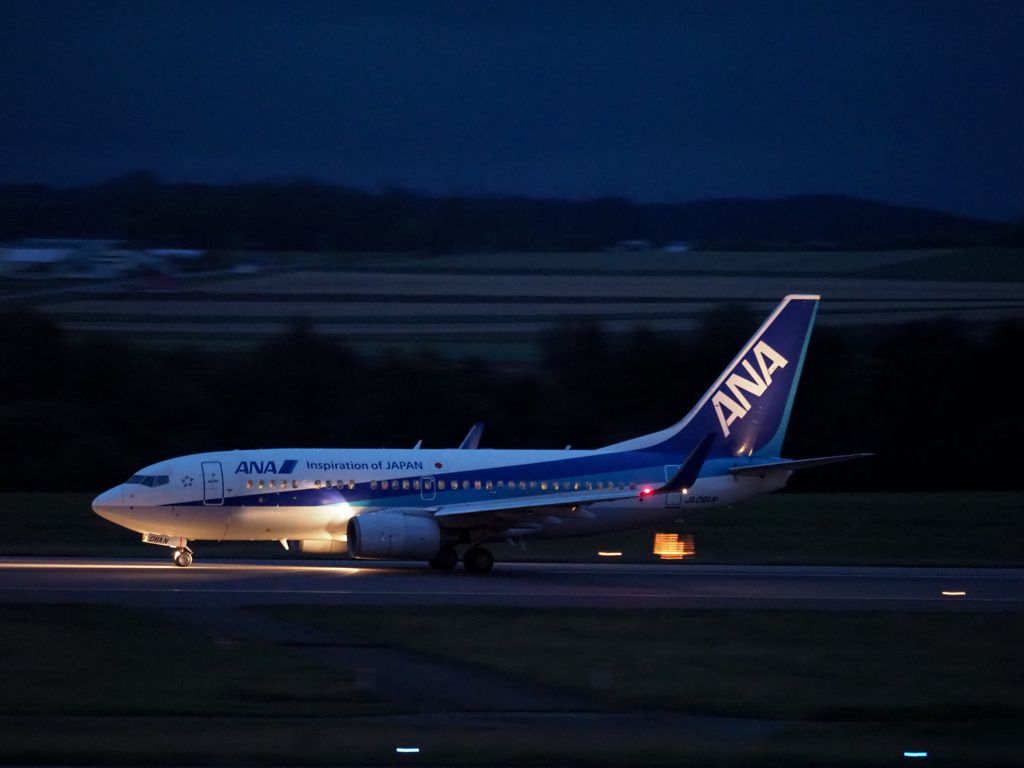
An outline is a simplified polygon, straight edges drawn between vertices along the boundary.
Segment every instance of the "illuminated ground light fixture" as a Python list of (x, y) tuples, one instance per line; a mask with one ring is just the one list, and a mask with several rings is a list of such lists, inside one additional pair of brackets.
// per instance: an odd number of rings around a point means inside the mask
[(692, 535), (680, 536), (674, 533), (655, 533), (653, 553), (659, 556), (664, 560), (678, 560), (695, 555), (695, 549)]
[(924, 758), (928, 756), (928, 752), (922, 752), (904, 751), (904, 757), (913, 758)]
[(420, 749), (417, 747), (397, 747), (396, 750), (397, 753), (419, 753)]

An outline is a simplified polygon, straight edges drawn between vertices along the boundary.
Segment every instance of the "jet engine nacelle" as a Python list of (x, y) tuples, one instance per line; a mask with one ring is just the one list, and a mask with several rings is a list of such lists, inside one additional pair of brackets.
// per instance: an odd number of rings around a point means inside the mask
[(435, 557), (440, 550), (441, 540), (440, 528), (433, 518), (389, 512), (374, 512), (355, 516), (348, 522), (347, 537), (349, 554), (356, 559), (427, 559)]

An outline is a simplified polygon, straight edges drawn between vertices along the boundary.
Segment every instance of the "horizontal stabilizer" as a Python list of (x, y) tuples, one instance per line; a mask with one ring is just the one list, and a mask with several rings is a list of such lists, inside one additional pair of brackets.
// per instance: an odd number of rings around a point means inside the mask
[(781, 461), (729, 467), (728, 472), (734, 475), (758, 475), (772, 469), (784, 469), (792, 471), (817, 467), (859, 458), (873, 456), (872, 452), (851, 454), (792, 461)]
[(690, 488), (696, 480), (710, 450), (712, 444), (716, 436), (715, 433), (709, 433), (698, 445), (666, 484), (653, 492), (660, 494), (671, 493), (678, 493)]

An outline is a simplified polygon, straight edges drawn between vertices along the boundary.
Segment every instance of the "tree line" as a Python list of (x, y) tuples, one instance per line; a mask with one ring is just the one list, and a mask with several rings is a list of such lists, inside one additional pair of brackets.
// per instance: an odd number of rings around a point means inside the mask
[[(47, 317), (26, 310), (0, 315), (0, 455), (4, 469), (0, 489), (15, 491), (98, 491), (115, 484), (147, 464), (186, 453), (260, 447), (411, 447), (420, 439), (426, 447), (455, 447), (475, 421), (486, 422), (482, 448), (594, 448), (668, 426), (686, 414), (757, 326), (760, 320), (738, 306), (708, 314), (703, 326), (714, 331), (669, 336), (640, 329), (628, 334), (609, 334), (592, 322), (565, 322), (537, 339), (540, 363), (530, 370), (509, 370), (481, 360), (448, 360), (427, 349), (362, 357), (332, 337), (320, 337), (302, 323), (257, 347), (215, 351), (193, 346), (165, 349), (98, 337), (68, 336)], [(1024, 374), (1015, 362), (1024, 344), (1024, 323), (1005, 323), (976, 332), (947, 320), (866, 333), (819, 328), (813, 334), (783, 453), (791, 459), (870, 450), (875, 458), (799, 473), (790, 484), (794, 490), (1022, 490), (1024, 474), (1018, 471), (1019, 436), (1024, 433)]]
[(225, 185), (164, 183), (151, 173), (139, 172), (98, 185), (69, 189), (22, 185), (0, 186), (0, 242), (29, 238), (81, 238), (125, 240), (141, 246), (233, 250), (447, 253), (518, 251), (551, 252), (599, 251), (626, 241), (646, 241), (656, 246), (679, 242), (707, 250), (767, 250), (820, 248), (887, 249), (1011, 244), (1024, 245), (1024, 221), (1013, 225), (832, 195), (810, 195), (777, 200), (708, 200), (682, 203), (642, 204), (618, 198), (575, 201), (491, 196), (432, 196), (395, 188), (371, 192), (310, 181), (271, 182)]

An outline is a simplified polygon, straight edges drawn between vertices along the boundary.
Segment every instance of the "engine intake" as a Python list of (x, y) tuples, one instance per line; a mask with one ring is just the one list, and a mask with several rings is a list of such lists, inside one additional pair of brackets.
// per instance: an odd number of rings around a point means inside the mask
[(433, 518), (389, 512), (374, 512), (355, 516), (348, 522), (347, 537), (349, 554), (356, 559), (428, 559), (436, 556), (440, 549), (441, 539), (440, 528)]

